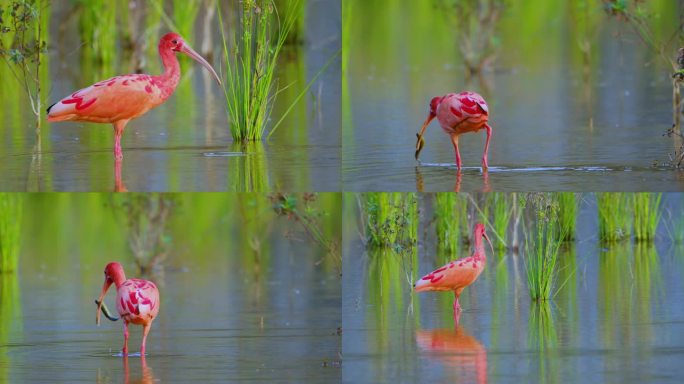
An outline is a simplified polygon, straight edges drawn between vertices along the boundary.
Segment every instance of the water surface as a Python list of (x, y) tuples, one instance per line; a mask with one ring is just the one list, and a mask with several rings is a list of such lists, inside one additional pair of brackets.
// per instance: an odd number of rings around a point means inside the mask
[[(673, 140), (664, 135), (672, 123), (670, 69), (651, 54), (625, 24), (608, 18), (602, 11), (593, 13), (594, 30), (588, 39), (577, 26), (578, 21), (569, 4), (533, 2), (511, 4), (502, 17), (499, 36), (500, 51), (492, 69), (481, 78), (466, 79), (450, 18), (430, 3), (395, 3), (384, 7), (357, 1), (352, 8), (354, 24), (350, 37), (349, 92), (343, 114), (343, 180), (346, 190), (355, 191), (558, 191), (562, 190), (577, 191), (671, 191), (684, 190), (684, 176), (663, 166), (673, 149)], [(431, 97), (465, 90), (480, 92), (488, 102), (493, 133), (489, 154), (489, 167), (525, 171), (512, 173), (490, 172), (488, 180), (466, 169), (458, 184), (453, 147), (435, 119), (427, 129), (421, 161), (443, 166), (422, 166), (414, 160), (415, 136), (427, 116)], [(485, 140), (485, 131), (460, 136), (460, 152), (465, 167), (479, 167)], [(669, 18), (677, 13), (676, 5), (663, 3), (654, 29), (666, 34)], [(592, 46), (586, 67), (579, 45), (586, 37)]]

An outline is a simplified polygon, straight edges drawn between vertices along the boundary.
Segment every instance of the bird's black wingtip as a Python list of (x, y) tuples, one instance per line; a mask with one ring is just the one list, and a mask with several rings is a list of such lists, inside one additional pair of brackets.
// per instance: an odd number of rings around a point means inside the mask
[(52, 107), (58, 103), (53, 103), (53, 104), (49, 106), (46, 110), (47, 113), (49, 114)]

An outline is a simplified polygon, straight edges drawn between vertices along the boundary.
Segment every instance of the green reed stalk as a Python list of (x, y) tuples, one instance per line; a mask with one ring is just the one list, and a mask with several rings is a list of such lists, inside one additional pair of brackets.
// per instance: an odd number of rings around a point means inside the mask
[(564, 241), (571, 241), (575, 239), (578, 204), (577, 203), (576, 194), (572, 192), (562, 192), (554, 194), (554, 195), (558, 203), (558, 221), (559, 225), (556, 235), (557, 240)]
[(434, 194), (434, 205), (433, 209), (435, 218), (435, 228), (438, 244), (438, 249), (446, 252), (450, 254), (455, 254), (458, 250), (462, 234), (460, 231), (459, 219), (455, 216), (455, 201), (458, 195), (448, 192), (443, 192)]
[(549, 299), (556, 279), (557, 271), (557, 263), (561, 242), (557, 240), (557, 234), (565, 235), (559, 225), (557, 218), (558, 212), (558, 206), (552, 202), (552, 197), (546, 196), (533, 202), (532, 206), (535, 211), (535, 219), (531, 232), (526, 234), (526, 249), (525, 268), (528, 287), (532, 301), (544, 301)]
[(654, 240), (658, 224), (660, 220), (661, 214), (660, 206), (662, 195), (661, 193), (632, 193), (632, 206), (634, 214), (633, 229), (635, 242), (651, 242)]
[(0, 193), (0, 273), (14, 272), (17, 268), (20, 242), (22, 215), (22, 195), (14, 193)]
[(596, 196), (599, 219), (599, 236), (601, 241), (608, 242), (614, 242), (625, 239), (629, 237), (629, 229), (631, 216), (629, 211), (630, 207), (627, 195), (623, 193), (615, 192), (608, 192), (606, 193), (597, 193)]
[(399, 249), (412, 246), (417, 242), (418, 213), (416, 193), (403, 193), (375, 192), (362, 194), (360, 198), (360, 203), (365, 228), (367, 247), (385, 247)]
[[(239, 24), (233, 28), (228, 41), (221, 17), (220, 5), (217, 3), (224, 48), (224, 57), (227, 71), (224, 91), (227, 102), (231, 133), (234, 141), (251, 141), (260, 140), (263, 136), (277, 92), (273, 92), (275, 87), (275, 71), (278, 57), (289, 33), (293, 27), (296, 17), (295, 12), (288, 12), (287, 18), (281, 20), (272, 0), (247, 0), (242, 2), (238, 14)], [(289, 7), (296, 7), (299, 1), (291, 1)]]
[[(496, 233), (505, 240), (507, 238), (508, 230), (513, 213), (513, 209), (508, 195), (501, 193), (494, 193), (489, 195), (488, 199), (492, 201), (493, 227)], [(506, 249), (506, 242), (497, 241), (495, 247), (498, 249)]]

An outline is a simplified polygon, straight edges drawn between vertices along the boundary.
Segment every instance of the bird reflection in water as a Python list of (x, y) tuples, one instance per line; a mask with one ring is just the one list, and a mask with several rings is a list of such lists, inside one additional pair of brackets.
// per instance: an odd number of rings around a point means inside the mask
[(472, 336), (461, 326), (457, 326), (453, 329), (416, 330), (416, 342), (421, 351), (429, 358), (443, 363), (450, 377), (453, 376), (454, 382), (465, 383), (487, 383), (487, 353), (485, 348), (476, 338)]
[[(415, 166), (416, 186), (416, 192), (424, 192), (424, 179), (419, 166)], [(482, 184), (481, 192), (491, 192), (491, 187), (489, 181), (489, 175), (488, 171), (483, 169), (482, 174), (483, 179)], [(454, 192), (460, 192), (463, 177), (463, 173), (460, 169), (456, 171), (456, 176), (454, 188)]]
[(121, 173), (122, 169), (122, 159), (115, 159), (114, 166), (114, 171), (115, 179), (114, 186), (115, 184), (114, 191), (115, 192), (126, 192), (128, 191), (122, 179)]
[(129, 365), (129, 357), (125, 354), (123, 358), (124, 370), (124, 384), (150, 384), (156, 382), (156, 380), (154, 376), (151, 368), (147, 366), (145, 356), (141, 354), (141, 373), (140, 377), (135, 377), (131, 380), (130, 376)]

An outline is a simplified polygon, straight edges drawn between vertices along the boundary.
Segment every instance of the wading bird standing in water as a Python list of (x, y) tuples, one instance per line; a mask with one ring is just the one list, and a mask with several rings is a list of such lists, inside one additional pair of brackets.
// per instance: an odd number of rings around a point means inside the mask
[(181, 36), (175, 33), (168, 33), (161, 38), (158, 48), (164, 68), (164, 73), (156, 77), (144, 74), (134, 74), (117, 76), (94, 84), (89, 87), (76, 91), (69, 96), (52, 105), (47, 110), (49, 122), (65, 121), (79, 121), (101, 123), (109, 123), (113, 124), (115, 134), (114, 153), (117, 160), (121, 160), (123, 156), (120, 143), (123, 132), (128, 122), (142, 115), (151, 109), (165, 102), (173, 93), (180, 79), (180, 67), (175, 52), (182, 52), (198, 62), (208, 70), (220, 85), (219, 77), (209, 63), (185, 43)]
[(96, 302), (97, 306), (96, 322), (99, 326), (100, 320), (100, 312), (103, 311), (110, 320), (114, 320), (103, 305), (104, 296), (111, 285), (115, 283), (116, 291), (116, 307), (117, 311), (124, 322), (124, 342), (122, 353), (125, 357), (128, 353), (128, 339), (129, 335), (128, 328), (129, 323), (137, 324), (143, 326), (143, 335), (140, 353), (144, 356), (145, 352), (146, 338), (150, 330), (152, 322), (156, 317), (159, 311), (159, 292), (155, 284), (149, 281), (140, 279), (126, 279), (122, 266), (116, 262), (112, 262), (106, 265), (104, 272), (105, 279), (100, 297)]
[(451, 93), (441, 97), (435, 97), (431, 100), (429, 114), (421, 128), (420, 132), (417, 137), (415, 157), (417, 161), (424, 144), (424, 140), (423, 136), (426, 128), (433, 119), (437, 117), (439, 124), (446, 134), (450, 135), (455, 152), (457, 169), (462, 169), (462, 164), (458, 146), (459, 135), (469, 132), (476, 132), (481, 129), (486, 129), (486, 140), (482, 160), (482, 166), (483, 170), (487, 170), (488, 166), (488, 149), (492, 132), (492, 128), (488, 124), (488, 107), (483, 97), (476, 93), (472, 92), (462, 92), (457, 94)]
[(485, 232), (485, 228), (483, 224), (478, 223), (475, 227), (473, 235), (475, 246), (472, 256), (455, 260), (423, 277), (417, 282), (414, 286), (416, 292), (430, 291), (453, 291), (455, 298), (453, 308), (455, 321), (458, 323), (461, 307), (460, 309), (459, 298), (464, 288), (468, 286), (474, 282), (485, 268), (486, 260), (486, 255), (482, 238), (488, 241), (493, 253), (493, 247), (489, 238)]

